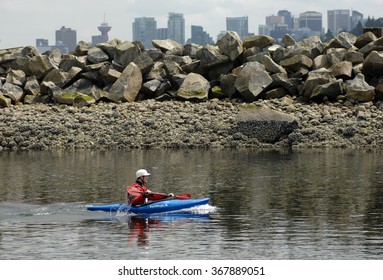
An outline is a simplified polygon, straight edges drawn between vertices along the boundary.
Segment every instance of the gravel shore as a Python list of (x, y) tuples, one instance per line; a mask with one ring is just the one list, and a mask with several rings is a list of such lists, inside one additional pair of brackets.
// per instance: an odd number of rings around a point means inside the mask
[(379, 148), (383, 146), (383, 104), (370, 102), (357, 104), (345, 103), (309, 104), (298, 102), (295, 98), (285, 97), (280, 99), (254, 101), (253, 104), (289, 114), (297, 118), (299, 125), (297, 129), (276, 143), (262, 143), (237, 131), (236, 117), (241, 107), (249, 105), (239, 100), (221, 100), (215, 99), (198, 103), (175, 101), (160, 102), (152, 100), (130, 103), (100, 103), (87, 107), (80, 108), (64, 105), (47, 104), (19, 105), (0, 109), (0, 151), (15, 150), (45, 150), (68, 149), (105, 150), (127, 149), (208, 148), (250, 148), (269, 149), (290, 148), (294, 149), (335, 147), (350, 148), (364, 147), (368, 148), (375, 147)]

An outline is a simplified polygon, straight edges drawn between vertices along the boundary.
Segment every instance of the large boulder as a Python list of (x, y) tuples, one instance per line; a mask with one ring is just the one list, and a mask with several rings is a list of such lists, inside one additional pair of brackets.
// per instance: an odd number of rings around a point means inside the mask
[(311, 96), (310, 94), (310, 99), (315, 100), (321, 101), (322, 100), (326, 97), (327, 99), (334, 100), (343, 93), (343, 84), (342, 80), (336, 80), (338, 81), (334, 81), (316, 86), (313, 90)]
[(141, 88), (143, 79), (141, 71), (139, 67), (135, 63), (131, 62), (125, 69), (117, 80), (112, 86), (109, 91), (107, 98), (112, 101), (117, 102), (121, 101), (126, 102), (134, 102)]
[(90, 62), (94, 64), (102, 62), (108, 61), (109, 59), (108, 55), (100, 48), (96, 47), (93, 47), (89, 49), (87, 53), (87, 58)]
[(29, 61), (29, 68), (31, 72), (31, 75), (35, 76), (39, 80), (45, 77), (46, 74), (53, 69), (58, 69), (58, 68), (55, 63), (52, 62), (50, 58), (46, 55), (40, 55), (42, 56), (38, 56), (32, 57)]
[(322, 68), (320, 69), (311, 71), (303, 85), (303, 87), (301, 91), (301, 96), (306, 100), (310, 99), (312, 95), (314, 89), (318, 86), (333, 82), (337, 81), (336, 80), (329, 70)]
[(245, 49), (250, 49), (248, 48), (256, 47), (260, 49), (262, 49), (272, 45), (275, 43), (275, 39), (270, 36), (260, 35), (250, 35), (252, 36), (247, 36), (243, 41), (243, 45)]
[(224, 36), (217, 41), (217, 45), (221, 53), (222, 54), (227, 55), (230, 59), (232, 61), (236, 60), (242, 53), (243, 51), (243, 44), (239, 36), (236, 32), (232, 31), (228, 31)]
[(373, 100), (375, 95), (375, 88), (367, 83), (363, 74), (360, 73), (356, 75), (356, 77), (352, 80), (346, 81), (344, 84), (345, 94), (346, 98), (347, 98), (362, 102), (369, 102)]
[(383, 76), (383, 52), (372, 51), (365, 59), (363, 63), (362, 72), (364, 75), (372, 77), (378, 77)]
[(381, 37), (377, 39), (364, 46), (364, 47), (359, 50), (364, 56), (365, 57), (373, 51), (383, 51), (383, 37)]
[(183, 46), (174, 40), (167, 39), (165, 40), (152, 40), (152, 45), (156, 48), (160, 49), (163, 53), (172, 54), (182, 54), (183, 52)]
[(306, 69), (308, 70), (312, 68), (313, 62), (308, 56), (300, 54), (293, 56), (289, 58), (283, 59), (285, 60), (280, 61), (279, 65), (286, 69), (288, 73), (295, 73), (301, 70), (302, 69)]
[(274, 143), (282, 139), (287, 137), (293, 131), (298, 128), (298, 120), (294, 117), (288, 114), (276, 111), (271, 109), (265, 108), (253, 107), (249, 106), (249, 107), (240, 109), (240, 110), (236, 118), (237, 126), (237, 130), (248, 137), (255, 138), (259, 141), (269, 143)]
[(21, 102), (24, 96), (24, 94), (23, 90), (20, 86), (12, 84), (8, 82), (7, 82), (0, 88), (0, 92), (2, 92), (4, 96), (5, 96), (11, 99), (14, 104)]
[(231, 60), (228, 56), (221, 54), (219, 48), (216, 46), (210, 45), (206, 45), (201, 49), (197, 52), (197, 56), (200, 61), (200, 66), (205, 69), (211, 69), (217, 66), (227, 62)]
[(141, 51), (139, 47), (131, 42), (127, 41), (124, 41), (116, 46), (115, 51), (116, 49), (114, 58), (115, 62), (122, 66), (124, 68), (130, 63), (134, 61), (136, 57), (140, 55)]
[(177, 91), (177, 92), (176, 96), (182, 99), (188, 100), (192, 99), (201, 100), (206, 100), (208, 97), (208, 95), (210, 87), (210, 83), (202, 76), (198, 74), (194, 73), (189, 73), (183, 81), (180, 87)]
[(248, 101), (253, 101), (257, 99), (258, 95), (264, 91), (266, 87), (270, 85), (273, 80), (265, 69), (264, 65), (257, 62), (247, 62), (240, 72), (236, 79), (235, 83), (235, 87), (240, 94)]

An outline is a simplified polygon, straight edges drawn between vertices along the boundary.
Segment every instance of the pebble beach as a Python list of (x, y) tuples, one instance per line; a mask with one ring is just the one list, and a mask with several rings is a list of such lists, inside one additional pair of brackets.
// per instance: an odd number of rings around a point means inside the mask
[(154, 100), (130, 103), (100, 103), (87, 107), (79, 108), (65, 105), (49, 104), (17, 105), (0, 109), (0, 151), (43, 150), (98, 150), (161, 149), (213, 149), (236, 148), (272, 149), (347, 148), (379, 148), (383, 146), (383, 104), (370, 102), (353, 104), (347, 102), (323, 103), (302, 103), (289, 96), (278, 99), (253, 101), (254, 106), (268, 108), (294, 116), (298, 121), (298, 128), (287, 136), (274, 143), (263, 143), (238, 131), (236, 117), (241, 107), (249, 105), (239, 100), (222, 100), (214, 99), (204, 102), (172, 101), (159, 102)]

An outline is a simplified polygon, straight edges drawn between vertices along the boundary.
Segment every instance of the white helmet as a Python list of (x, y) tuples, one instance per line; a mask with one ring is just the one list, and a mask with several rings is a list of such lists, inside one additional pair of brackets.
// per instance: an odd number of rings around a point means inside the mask
[(136, 177), (137, 179), (143, 176), (150, 176), (151, 174), (146, 171), (148, 170), (142, 169), (138, 170), (136, 173)]

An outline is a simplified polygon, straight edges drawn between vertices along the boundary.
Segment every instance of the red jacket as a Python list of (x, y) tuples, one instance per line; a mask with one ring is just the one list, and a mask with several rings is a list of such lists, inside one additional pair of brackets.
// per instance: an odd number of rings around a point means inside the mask
[(145, 192), (150, 191), (147, 187), (143, 186), (141, 182), (137, 181), (131, 185), (127, 186), (126, 189), (128, 202), (132, 205), (137, 206), (135, 205), (140, 205), (145, 203), (145, 199), (147, 198), (152, 201), (164, 199), (164, 195), (153, 193), (152, 193), (148, 195)]

